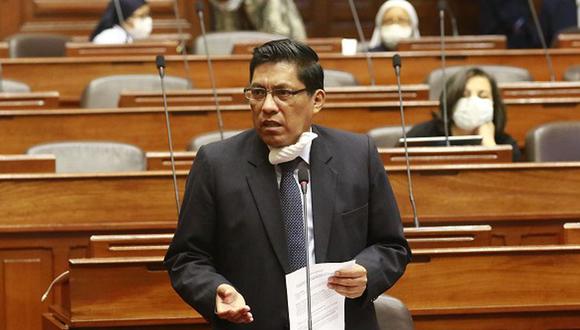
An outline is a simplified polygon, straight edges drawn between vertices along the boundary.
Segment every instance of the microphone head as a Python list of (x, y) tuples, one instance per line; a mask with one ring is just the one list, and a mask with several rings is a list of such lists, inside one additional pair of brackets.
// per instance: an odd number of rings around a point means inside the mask
[(392, 59), (393, 67), (396, 68), (400, 68), (401, 66), (401, 58), (399, 54), (395, 54)]
[(157, 55), (156, 58), (156, 65), (158, 69), (161, 68), (165, 68), (165, 59), (163, 55)]
[(440, 11), (444, 10), (443, 11), (447, 9), (447, 1), (443, 0), (439, 0), (437, 4), (438, 10)]
[(196, 12), (203, 12), (204, 10), (204, 4), (202, 0), (198, 0), (196, 3)]
[(307, 167), (302, 161), (298, 166), (298, 180), (300, 184), (304, 183), (308, 184), (309, 182), (309, 175)]

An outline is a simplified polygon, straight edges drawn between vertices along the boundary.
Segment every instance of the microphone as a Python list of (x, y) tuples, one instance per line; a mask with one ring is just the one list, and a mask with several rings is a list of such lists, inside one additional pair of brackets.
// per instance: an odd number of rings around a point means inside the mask
[(420, 225), (417, 213), (412, 181), (410, 167), (410, 163), (408, 151), (407, 137), (406, 132), (406, 126), (404, 114), (402, 94), (401, 83), (400, 79), (401, 61), (399, 54), (394, 54), (392, 61), (396, 76), (397, 80), (397, 86), (399, 98), (400, 106), (401, 128), (402, 128), (406, 168), (410, 202), (412, 207), (414, 224), (417, 229)]
[(180, 23), (180, 15), (177, 0), (173, 0), (173, 8), (175, 19), (177, 25), (179, 37), (180, 44), (178, 47), (178, 51), (182, 56), (182, 57), (186, 78), (189, 82), (191, 87), (193, 87), (193, 84), (191, 80), (191, 76), (189, 66), (187, 59), (187, 50), (185, 38), (182, 27)]
[(167, 104), (167, 97), (165, 87), (165, 59), (163, 55), (157, 55), (156, 60), (156, 65), (159, 73), (161, 85), (164, 111), (165, 115), (169, 149), (170, 151), (170, 160), (172, 168), (172, 171), (174, 190), (178, 217), (180, 214), (180, 208), (179, 195), (176, 175), (174, 153), (173, 148), (172, 135)]
[(448, 4), (446, 0), (439, 0), (438, 2), (438, 6), (439, 10), (444, 10), (448, 12), (449, 13), (452, 29), (453, 36), (458, 36), (459, 34), (458, 30), (456, 17)]
[(545, 40), (543, 31), (539, 22), (537, 14), (532, 0), (528, 0), (528, 5), (530, 9), (536, 30), (538, 34), (546, 60), (548, 69), (550, 76), (550, 81), (555, 81), (556, 77), (552, 62), (551, 56), (549, 53), (547, 45)]
[(446, 146), (450, 146), (449, 137), (449, 131), (447, 102), (446, 65), (445, 40), (445, 26), (444, 22), (446, 2), (444, 1), (440, 1), (438, 2), (440, 29), (440, 37), (441, 59), (441, 64), (442, 80), (443, 84), (442, 88), (443, 98), (442, 96), (443, 116), (444, 128), (445, 140)]
[[(123, 24), (125, 20), (123, 16), (121, 7), (120, 2), (120, 0), (113, 0), (113, 3), (115, 7), (116, 16), (117, 16), (119, 22), (119, 26), (123, 26)], [(128, 43), (129, 41), (129, 33), (127, 32), (125, 32), (125, 43)]]
[(196, 4), (196, 10), (200, 23), (201, 32), (204, 44), (206, 58), (207, 58), (208, 67), (208, 71), (215, 103), (218, 122), (218, 128), (220, 135), (220, 139), (223, 140), (224, 139), (223, 124), (217, 92), (214, 73), (210, 56), (205, 28), (204, 15), (204, 5), (202, 0), (198, 0)]
[(312, 316), (311, 295), (310, 272), (310, 253), (309, 240), (308, 223), (307, 192), (307, 188), (309, 181), (309, 172), (304, 162), (300, 162), (298, 166), (298, 179), (301, 189), (303, 196), (303, 218), (305, 246), (306, 264), (306, 287), (307, 303), (308, 329), (312, 330)]
[[(349, 0), (349, 4), (350, 8), (352, 14), (359, 38), (362, 44), (366, 45), (367, 43), (366, 39), (363, 32), (360, 22), (357, 10), (353, 0)], [(365, 47), (364, 53), (366, 57), (367, 65), (371, 83), (372, 86), (374, 86), (376, 82), (375, 77), (374, 69), (372, 61), (368, 47)]]

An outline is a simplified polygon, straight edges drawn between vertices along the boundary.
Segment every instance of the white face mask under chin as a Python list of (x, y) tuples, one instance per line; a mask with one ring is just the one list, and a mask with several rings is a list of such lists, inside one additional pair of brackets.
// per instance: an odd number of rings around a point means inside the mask
[(152, 31), (152, 19), (149, 15), (148, 17), (140, 18), (133, 19), (133, 27), (127, 28), (127, 32), (131, 35), (131, 37), (137, 40), (140, 39), (145, 39), (149, 37)]
[(476, 96), (470, 97), (462, 97), (456, 104), (453, 113), (453, 121), (456, 126), (464, 130), (473, 130), (493, 120), (493, 103), (491, 99), (480, 98)]
[(381, 27), (381, 38), (383, 43), (387, 48), (391, 49), (395, 49), (400, 40), (402, 39), (411, 37), (412, 33), (412, 28), (409, 26), (403, 26), (399, 24), (392, 24), (386, 25)]
[(298, 140), (295, 144), (279, 148), (270, 147), (269, 159), (270, 163), (274, 165), (294, 160), (296, 158), (300, 155), (306, 146), (310, 142), (317, 137), (316, 133), (309, 132), (305, 132), (301, 134)]

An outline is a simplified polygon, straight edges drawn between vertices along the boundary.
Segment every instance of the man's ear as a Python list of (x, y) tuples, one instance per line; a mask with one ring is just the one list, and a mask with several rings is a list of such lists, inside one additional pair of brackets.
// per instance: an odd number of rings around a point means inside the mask
[(315, 92), (313, 100), (314, 104), (314, 108), (313, 112), (316, 113), (317, 113), (322, 109), (325, 102), (325, 100), (326, 94), (324, 90), (320, 89), (319, 89)]

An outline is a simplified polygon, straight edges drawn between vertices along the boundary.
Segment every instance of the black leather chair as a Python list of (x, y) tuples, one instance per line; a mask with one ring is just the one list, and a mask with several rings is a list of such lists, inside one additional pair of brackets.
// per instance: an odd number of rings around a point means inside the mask
[(16, 34), (8, 38), (9, 51), (9, 55), (11, 58), (34, 57), (61, 57), (66, 55), (66, 43), (70, 38), (67, 36), (55, 34), (37, 33), (23, 33), (19, 34)]
[(406, 306), (398, 299), (388, 295), (383, 294), (377, 298), (374, 302), (375, 311), (379, 325), (380, 330), (413, 330), (414, 328), (413, 321), (410, 313)]
[(529, 132), (526, 138), (526, 153), (528, 160), (538, 162), (565, 161), (580, 161), (580, 121), (574, 122), (555, 122), (542, 125)]

